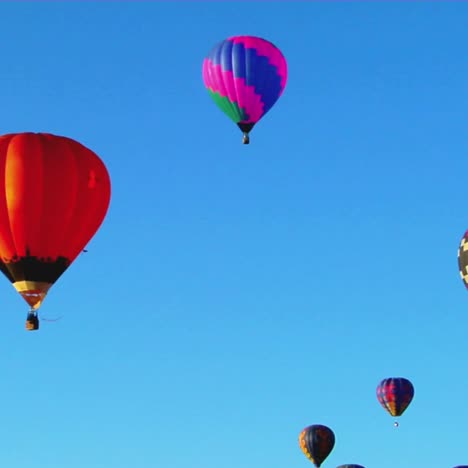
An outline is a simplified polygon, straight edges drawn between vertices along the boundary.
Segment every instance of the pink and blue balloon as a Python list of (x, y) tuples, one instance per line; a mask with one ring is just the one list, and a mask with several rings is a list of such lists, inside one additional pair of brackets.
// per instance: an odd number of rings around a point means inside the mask
[(204, 60), (202, 72), (204, 83), (211, 97), (219, 108), (238, 126), (243, 133), (243, 144), (249, 144), (249, 132), (270, 110), (285, 90), (288, 74), (287, 62), (281, 51), (272, 43), (259, 37), (251, 36), (235, 36), (224, 40), (215, 46)]

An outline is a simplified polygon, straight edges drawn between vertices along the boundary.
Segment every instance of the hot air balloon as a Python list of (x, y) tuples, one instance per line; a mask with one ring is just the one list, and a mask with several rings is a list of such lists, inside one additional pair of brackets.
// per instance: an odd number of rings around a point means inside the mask
[(256, 124), (274, 105), (284, 91), (287, 80), (287, 63), (281, 51), (269, 41), (255, 36), (233, 36), (216, 45), (204, 60), (202, 71), (204, 83), (210, 95), (218, 107), (230, 118), (235, 122), (243, 133), (243, 144), (249, 144), (249, 133)]
[(346, 465), (341, 465), (336, 468), (365, 468), (364, 466), (357, 464), (344, 464)]
[(322, 425), (312, 425), (305, 428), (299, 435), (299, 444), (301, 449), (308, 459), (318, 468), (328, 456), (334, 447), (335, 443), (335, 436), (332, 430), (326, 426)]
[(38, 310), (51, 287), (71, 264), (94, 235), (103, 221), (109, 206), (111, 186), (108, 172), (100, 158), (88, 148), (70, 138), (44, 133), (25, 132), (0, 136), (0, 269), (31, 308), (26, 323), (26, 330), (35, 330), (39, 328)]
[(468, 288), (468, 230), (467, 230), (461, 240), (458, 251), (458, 260), (459, 272), (463, 282), (466, 288)]
[[(414, 394), (414, 388), (411, 382), (404, 378), (398, 377), (400, 378), (386, 378), (381, 381), (377, 388), (377, 399), (386, 411), (391, 415), (395, 417), (401, 416), (412, 401)], [(393, 424), (398, 428), (398, 421)]]

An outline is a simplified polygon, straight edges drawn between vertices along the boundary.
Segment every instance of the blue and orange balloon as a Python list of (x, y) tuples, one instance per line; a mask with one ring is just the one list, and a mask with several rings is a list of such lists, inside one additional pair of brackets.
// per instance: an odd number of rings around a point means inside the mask
[(249, 133), (256, 124), (273, 106), (283, 93), (286, 85), (288, 72), (286, 60), (281, 51), (272, 43), (264, 39), (253, 36), (235, 36), (222, 41), (213, 48), (203, 62), (202, 74), (204, 83), (210, 95), (219, 108), (230, 118), (235, 122), (243, 133), (243, 144), (249, 144)]
[[(405, 411), (411, 402), (414, 396), (414, 388), (411, 382), (405, 378), (400, 377), (398, 378), (387, 378), (382, 380), (377, 387), (377, 399), (386, 411), (391, 415), (395, 417), (401, 416)], [(395, 421), (394, 426), (398, 427), (399, 423)]]
[(313, 463), (315, 467), (319, 468), (323, 462), (329, 455), (333, 449), (335, 444), (335, 436), (332, 430), (326, 426), (317, 424), (306, 427), (299, 435), (299, 444), (301, 449), (308, 459)]

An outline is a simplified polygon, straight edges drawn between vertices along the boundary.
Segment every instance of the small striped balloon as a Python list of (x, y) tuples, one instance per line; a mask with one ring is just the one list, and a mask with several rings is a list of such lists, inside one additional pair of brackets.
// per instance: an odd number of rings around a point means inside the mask
[[(395, 417), (401, 416), (410, 404), (414, 396), (414, 388), (411, 382), (407, 379), (400, 377), (393, 377), (391, 378), (387, 378), (382, 380), (377, 387), (377, 399), (386, 411), (391, 415)], [(397, 428), (398, 424), (396, 421), (395, 425)]]
[(463, 236), (460, 242), (458, 252), (458, 261), (459, 273), (464, 284), (467, 289), (468, 287), (468, 231), (466, 231)]

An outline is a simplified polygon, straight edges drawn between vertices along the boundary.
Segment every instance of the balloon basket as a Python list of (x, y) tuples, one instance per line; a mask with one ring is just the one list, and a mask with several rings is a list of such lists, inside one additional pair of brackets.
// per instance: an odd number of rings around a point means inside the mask
[(39, 319), (37, 315), (37, 312), (33, 311), (30, 311), (27, 316), (25, 327), (27, 331), (35, 331), (39, 329)]

